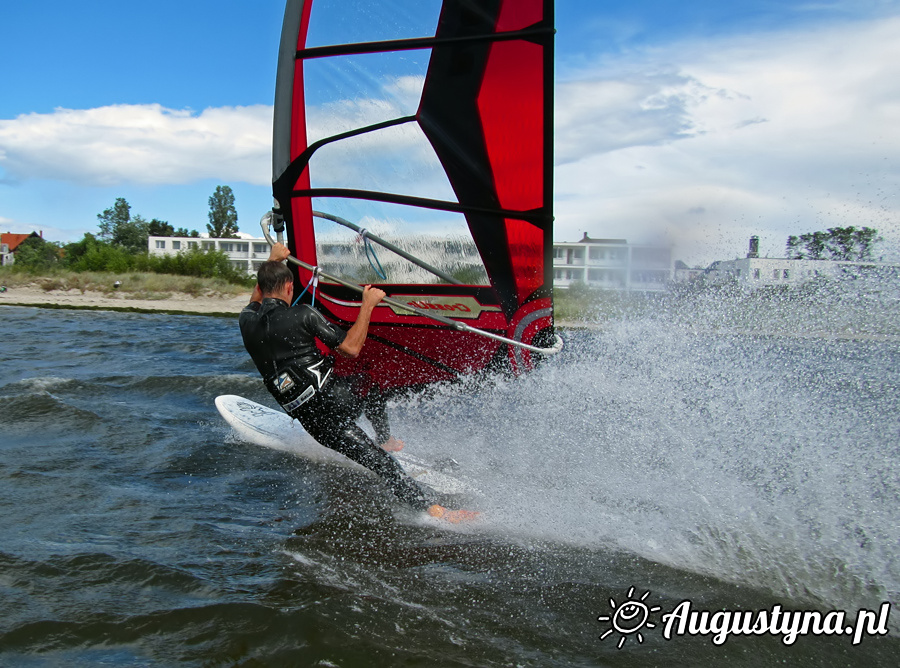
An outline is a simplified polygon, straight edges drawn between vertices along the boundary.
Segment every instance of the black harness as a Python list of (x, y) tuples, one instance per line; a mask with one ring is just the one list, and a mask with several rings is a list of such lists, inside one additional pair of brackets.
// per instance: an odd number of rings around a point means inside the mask
[(266, 387), (286, 412), (290, 413), (310, 400), (319, 392), (323, 391), (331, 379), (335, 359), (331, 356), (325, 356), (314, 363), (306, 366), (295, 363), (291, 363), (277, 370), (275, 374), (264, 379)]

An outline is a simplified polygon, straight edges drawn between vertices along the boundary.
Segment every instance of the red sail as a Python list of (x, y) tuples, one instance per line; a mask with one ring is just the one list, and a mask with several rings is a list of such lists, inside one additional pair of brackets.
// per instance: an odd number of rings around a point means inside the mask
[[(552, 334), (552, 198), (553, 0), (450, 0), (415, 3), (420, 13), (409, 25), (431, 32), (408, 34), (394, 27), (379, 34), (377, 16), (360, 16), (360, 26), (352, 27), (352, 17), (335, 22), (336, 11), (351, 12), (354, 3), (304, 0), (289, 0), (285, 14), (276, 90), (273, 193), (285, 219), (287, 239), (292, 254), (313, 266), (319, 261), (313, 212), (341, 202), (366, 217), (366, 205), (390, 207), (390, 217), (406, 216), (417, 230), (433, 219), (438, 232), (446, 224), (440, 215), (457, 216), (478, 253), (486, 278), (480, 285), (419, 281), (391, 282), (391, 276), (377, 284), (395, 299), (524, 343), (546, 346)], [(532, 364), (530, 352), (470, 333), (460, 332), (416, 314), (380, 305), (373, 316), (369, 340), (360, 358), (341, 370), (346, 373), (363, 372), (386, 389), (417, 386), (493, 369), (528, 370)], [(437, 196), (423, 196), (418, 178), (398, 179), (393, 188), (368, 186), (370, 178), (393, 171), (377, 160), (368, 172), (350, 161), (342, 169), (321, 167), (320, 156), (341, 157), (379, 145), (417, 159), (425, 146), (447, 185)], [(315, 82), (344, 85), (346, 72), (357, 72), (364, 62), (378, 65), (382, 84), (398, 90), (421, 79), (416, 107), (362, 120), (371, 108), (394, 110), (390, 103), (368, 103), (342, 88), (338, 97), (325, 99)], [(332, 320), (347, 326), (355, 320), (360, 297), (338, 284), (319, 283), (314, 306)], [(347, 108), (360, 117), (359, 125), (324, 131)], [(415, 53), (423, 61), (421, 76), (401, 69), (412, 61)], [(300, 271), (296, 294), (306, 288), (309, 272)], [(418, 136), (422, 138), (416, 149), (404, 147)], [(351, 25), (342, 36), (339, 25)], [(384, 138), (397, 137), (396, 146)]]

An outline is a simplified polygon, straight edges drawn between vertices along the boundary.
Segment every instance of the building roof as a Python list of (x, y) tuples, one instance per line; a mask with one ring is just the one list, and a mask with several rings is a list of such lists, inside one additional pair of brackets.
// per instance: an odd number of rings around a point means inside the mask
[(37, 233), (33, 232), (29, 234), (20, 234), (6, 233), (0, 234), (0, 245), (5, 244), (8, 246), (9, 252), (14, 252), (19, 245), (27, 239), (33, 237), (40, 237)]
[(590, 238), (585, 231), (583, 238), (577, 243), (588, 243), (611, 244), (627, 244), (627, 240), (623, 239), (604, 239)]

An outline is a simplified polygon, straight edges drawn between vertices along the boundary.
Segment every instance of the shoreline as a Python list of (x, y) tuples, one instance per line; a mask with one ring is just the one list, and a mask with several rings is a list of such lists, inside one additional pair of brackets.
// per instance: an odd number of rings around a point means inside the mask
[[(0, 293), (0, 306), (79, 310), (109, 311), (134, 313), (209, 316), (213, 317), (236, 318), (249, 301), (249, 294), (236, 296), (206, 296), (196, 297), (183, 293), (174, 293), (162, 299), (140, 299), (128, 298), (122, 293), (82, 292), (77, 289), (67, 290), (49, 290), (28, 286), (9, 288), (6, 293)], [(881, 342), (900, 342), (899, 335), (855, 332), (844, 333), (820, 331), (795, 332), (773, 331), (721, 330), (693, 328), (694, 333), (712, 335), (735, 335), (816, 340), (843, 340)], [(563, 330), (576, 330), (598, 332), (606, 330), (606, 323), (557, 320), (556, 327)]]
[[(249, 301), (250, 293), (234, 297), (216, 296), (195, 297), (182, 293), (174, 293), (162, 299), (138, 299), (126, 297), (124, 293), (106, 293), (74, 289), (70, 290), (46, 290), (30, 286), (8, 288), (6, 293), (0, 293), (0, 307), (5, 306), (79, 310), (102, 310), (138, 313), (162, 313), (178, 315), (195, 315), (221, 317), (237, 317)], [(570, 321), (557, 321), (557, 327), (568, 329), (602, 330), (605, 326), (601, 323)]]
[(14, 306), (59, 309), (90, 310), (103, 310), (140, 313), (164, 313), (178, 315), (196, 315), (226, 317), (237, 317), (243, 308), (249, 301), (249, 289), (246, 294), (233, 297), (196, 297), (181, 293), (172, 294), (160, 299), (140, 299), (127, 297), (122, 293), (107, 293), (77, 290), (48, 290), (27, 286), (8, 288), (6, 292), (0, 294), (0, 306)]

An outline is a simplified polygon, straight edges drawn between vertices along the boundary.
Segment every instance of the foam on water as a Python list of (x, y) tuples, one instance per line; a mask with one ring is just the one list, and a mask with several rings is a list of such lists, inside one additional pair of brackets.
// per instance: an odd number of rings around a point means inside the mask
[(664, 318), (652, 317), (613, 323), (604, 332), (571, 336), (566, 355), (525, 378), (493, 384), (476, 393), (449, 391), (399, 405), (397, 430), (413, 447), (455, 457), (486, 495), (477, 502), (485, 512), (485, 526), (504, 534), (625, 550), (657, 562), (767, 591), (788, 599), (849, 608), (895, 599), (900, 591), (900, 568), (895, 549), (900, 540), (898, 462), (898, 352), (894, 343), (702, 334)]

